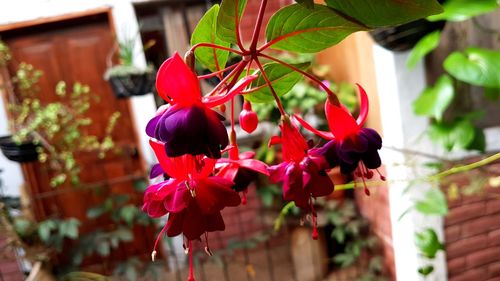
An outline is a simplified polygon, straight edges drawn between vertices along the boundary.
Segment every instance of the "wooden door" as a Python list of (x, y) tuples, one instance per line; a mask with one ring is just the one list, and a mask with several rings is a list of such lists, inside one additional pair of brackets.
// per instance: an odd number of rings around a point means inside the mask
[[(77, 155), (77, 161), (81, 169), (80, 178), (82, 185), (77, 187), (65, 186), (55, 189), (50, 186), (49, 181), (51, 173), (46, 166), (39, 163), (23, 164), (23, 171), (28, 184), (35, 217), (39, 220), (55, 216), (64, 218), (75, 217), (82, 221), (81, 232), (85, 233), (100, 228), (113, 228), (111, 222), (105, 219), (89, 220), (86, 215), (87, 209), (116, 194), (128, 194), (131, 198), (131, 202), (137, 205), (142, 204), (142, 195), (133, 189), (133, 181), (144, 180), (145, 171), (139, 156), (136, 132), (133, 124), (128, 101), (115, 98), (108, 84), (103, 78), (106, 68), (107, 57), (114, 44), (113, 32), (108, 22), (108, 13), (99, 14), (62, 21), (58, 21), (1, 32), (0, 36), (10, 48), (14, 58), (8, 67), (10, 74), (14, 72), (20, 62), (26, 62), (43, 71), (43, 75), (41, 79), (39, 97), (41, 101), (47, 103), (58, 99), (54, 89), (59, 80), (65, 80), (70, 87), (75, 81), (89, 85), (92, 93), (100, 100), (92, 102), (88, 115), (94, 121), (88, 129), (90, 133), (99, 136), (104, 136), (109, 117), (118, 110), (121, 114), (113, 135), (118, 152), (109, 154), (103, 159), (99, 159), (96, 154), (88, 153)], [(122, 257), (132, 254), (148, 255), (154, 233), (151, 229), (136, 229), (135, 241), (123, 247), (114, 256)]]

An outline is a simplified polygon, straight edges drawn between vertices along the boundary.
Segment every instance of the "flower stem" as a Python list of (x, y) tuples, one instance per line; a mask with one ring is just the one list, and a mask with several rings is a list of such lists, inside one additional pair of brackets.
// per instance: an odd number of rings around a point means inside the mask
[(321, 81), (317, 78), (310, 74), (292, 65), (273, 57), (262, 53), (258, 55), (268, 59), (283, 65), (295, 71), (300, 73), (308, 78), (322, 88), (328, 95), (331, 100), (332, 103), (338, 106), (340, 106), (340, 102), (337, 97), (335, 93), (333, 93), (329, 87), (328, 87)]
[(279, 110), (282, 116), (286, 116), (286, 113), (281, 103), (280, 99), (276, 93), (272, 85), (272, 84), (264, 70), (264, 69), (258, 58), (255, 58), (254, 60), (261, 72), (263, 77), (268, 85), (273, 96), (275, 100)]
[(222, 85), (224, 85), (232, 76), (233, 78), (230, 85), (226, 88), (230, 89), (231, 86), (235, 84), (234, 80), (238, 78), (246, 66), (248, 62), (246, 61), (242, 61), (238, 63), (237, 63), (235, 67), (227, 76), (223, 78), (219, 84), (207, 95), (210, 96), (215, 95)]
[(261, 3), (258, 14), (255, 27), (253, 33), (250, 49), (250, 50), (255, 52), (258, 41), (265, 11), (267, 4), (267, 0), (262, 0)]
[(212, 77), (219, 76), (219, 74), (222, 74), (228, 71), (229, 70), (233, 69), (239, 64), (234, 64), (232, 65), (231, 65), (222, 70), (215, 72), (204, 75), (202, 75), (198, 76), (198, 79), (207, 79)]
[(239, 6), (239, 1), (237, 0), (235, 0), (235, 4), (234, 2), (235, 8), (235, 30), (236, 34), (237, 44), (241, 51), (244, 52), (246, 51), (242, 43), (239, 24), (240, 23)]
[(199, 43), (193, 46), (192, 46), (188, 52), (192, 51), (193, 52), (198, 48), (203, 47), (217, 49), (228, 51), (239, 55), (243, 57), (244, 53), (240, 51), (229, 48), (215, 44), (209, 43)]

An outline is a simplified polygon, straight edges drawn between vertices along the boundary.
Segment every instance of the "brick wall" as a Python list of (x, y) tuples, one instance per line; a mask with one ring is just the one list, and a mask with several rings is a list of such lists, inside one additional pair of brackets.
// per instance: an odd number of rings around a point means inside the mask
[(15, 256), (14, 252), (9, 248), (8, 249), (4, 248), (7, 242), (5, 237), (0, 235), (0, 280), (13, 281), (19, 281), (24, 280), (24, 276), (21, 271), (19, 265)]
[[(459, 196), (455, 199), (449, 201), (450, 210), (448, 215), (445, 220), (445, 233), (446, 249), (449, 281), (465, 281), (500, 280), (500, 188), (494, 188), (486, 184), (486, 188), (483, 193), (470, 196)], [(476, 172), (470, 172), (463, 175), (459, 175), (451, 179), (449, 183), (456, 182), (461, 190), (467, 190), (476, 179), (481, 178), (488, 178), (484, 175), (480, 175)], [(500, 163), (488, 167), (488, 170), (497, 176), (500, 175)]]
[[(361, 213), (371, 224), (371, 228), (374, 233), (379, 239), (382, 253), (384, 257), (384, 262), (388, 275), (392, 277), (392, 280), (396, 280), (395, 273), (394, 251), (392, 244), (392, 229), (390, 215), (388, 186), (378, 186), (376, 187), (370, 187), (370, 196), (367, 196), (362, 188), (355, 189), (355, 198)], [(381, 170), (382, 174), (386, 172)]]

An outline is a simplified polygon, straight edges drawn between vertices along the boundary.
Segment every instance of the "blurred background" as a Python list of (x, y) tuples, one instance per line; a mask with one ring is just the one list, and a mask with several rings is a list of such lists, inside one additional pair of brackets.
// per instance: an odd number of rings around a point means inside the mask
[[(310, 64), (308, 72), (326, 82), (355, 116), (359, 112), (355, 83), (362, 84), (371, 99), (367, 125), (383, 135), (384, 145), (382, 151), (384, 182), (376, 180), (369, 184), (370, 196), (335, 169), (329, 175), (339, 188), (329, 197), (316, 201), (321, 238), (312, 241), (309, 222), (302, 219), (299, 210), (281, 199), (281, 186), (270, 184), (265, 177), (257, 177), (249, 189), (246, 205), (223, 210), (226, 231), (209, 234), (209, 241), (213, 256), (207, 256), (202, 242), (194, 242), (196, 273), (198, 280), (286, 280), (309, 281), (445, 280), (460, 281), (500, 280), (500, 162), (492, 160), (478, 165), (479, 160), (499, 154), (500, 146), (500, 13), (497, 2), (458, 9), (455, 1), (450, 0), (444, 16), (389, 28), (353, 34), (339, 44), (316, 55), (276, 54), (285, 61)], [(0, 281), (37, 280), (186, 280), (188, 266), (182, 237), (163, 238), (157, 260), (151, 263), (153, 244), (166, 219), (151, 219), (141, 211), (142, 194), (150, 183), (148, 172), (156, 160), (144, 131), (146, 124), (164, 102), (154, 93), (155, 72), (164, 60), (176, 51), (182, 54), (188, 50), (191, 35), (199, 19), (216, 1), (186, 0), (19, 0), (0, 4), (0, 165)], [(253, 103), (261, 121), (255, 133), (247, 134), (237, 127), (239, 145), (244, 149), (254, 149), (259, 159), (271, 165), (280, 160), (280, 149), (266, 147), (268, 140), (276, 131), (277, 109), (272, 105)], [(326, 126), (322, 105), (326, 95), (307, 80), (297, 79), (296, 85), (282, 99), (287, 112), (299, 113), (319, 128)], [(248, 1), (241, 26), (244, 42), (250, 41), (260, 1)], [(265, 21), (276, 11), (293, 1), (269, 0)], [(201, 85), (205, 93), (218, 82), (207, 80)], [(203, 75), (208, 71), (199, 65), (196, 70)], [(243, 101), (239, 96), (238, 113)]]

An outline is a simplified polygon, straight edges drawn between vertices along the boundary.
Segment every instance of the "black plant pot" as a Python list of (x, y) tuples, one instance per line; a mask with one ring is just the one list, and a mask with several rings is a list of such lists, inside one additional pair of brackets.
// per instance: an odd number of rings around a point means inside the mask
[(31, 142), (25, 142), (18, 144), (13, 141), (11, 136), (0, 137), (0, 148), (5, 157), (12, 161), (23, 163), (24, 162), (28, 162), (37, 161), (38, 159), (37, 145)]
[(394, 27), (380, 28), (370, 32), (371, 36), (378, 44), (386, 49), (393, 51), (405, 51), (413, 48), (420, 39), (426, 35), (434, 31), (443, 29), (445, 25), (446, 21), (431, 22), (424, 19), (422, 19)]
[(155, 76), (154, 72), (147, 72), (149, 73), (138, 74), (134, 74), (123, 76), (113, 76), (109, 78), (109, 82), (116, 97), (119, 98), (127, 98), (133, 96), (139, 96), (147, 94), (153, 92), (155, 80)]

